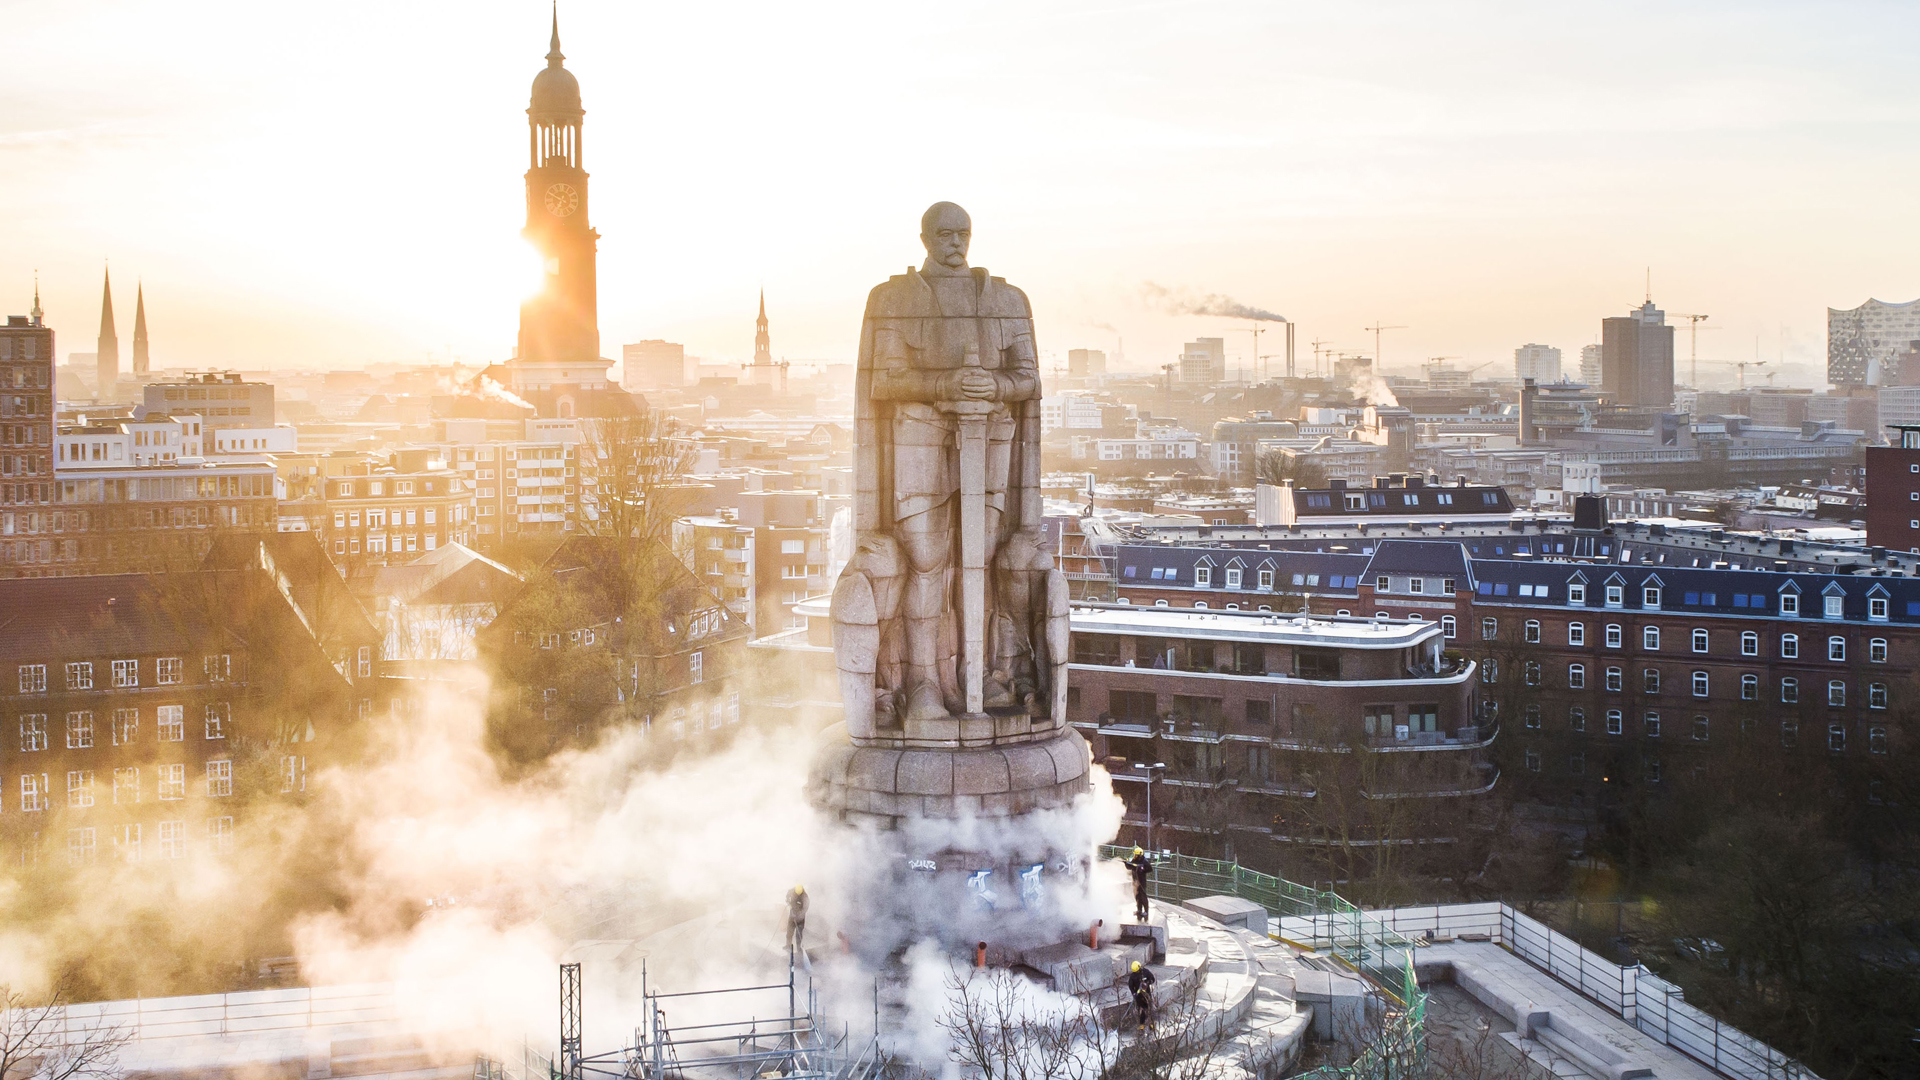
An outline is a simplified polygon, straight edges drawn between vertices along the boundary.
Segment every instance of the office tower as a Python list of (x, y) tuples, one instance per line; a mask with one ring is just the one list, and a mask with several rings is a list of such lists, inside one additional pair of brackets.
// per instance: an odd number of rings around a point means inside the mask
[(1602, 369), (1602, 389), (1619, 405), (1665, 407), (1673, 402), (1674, 370), (1674, 328), (1665, 324), (1663, 311), (1655, 307), (1650, 299), (1626, 316), (1603, 319), (1601, 351)]
[(1580, 364), (1580, 382), (1591, 388), (1599, 388), (1602, 378), (1602, 350), (1600, 344), (1591, 344), (1582, 346)]
[(1530, 343), (1515, 350), (1515, 374), (1518, 379), (1532, 379), (1541, 384), (1560, 381), (1562, 354), (1560, 348)]

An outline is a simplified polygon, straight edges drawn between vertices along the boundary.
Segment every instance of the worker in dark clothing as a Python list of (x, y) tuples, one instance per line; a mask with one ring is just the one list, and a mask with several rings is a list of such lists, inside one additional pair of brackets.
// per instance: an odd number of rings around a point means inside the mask
[(1152, 862), (1140, 847), (1135, 847), (1131, 856), (1123, 865), (1127, 868), (1133, 879), (1137, 917), (1140, 922), (1144, 922), (1148, 919), (1149, 911), (1147, 888), (1147, 880), (1152, 871)]
[(787, 916), (787, 944), (789, 949), (804, 958), (805, 954), (803, 941), (806, 918), (809, 905), (809, 899), (802, 885), (796, 884), (786, 896)]
[(1153, 1000), (1153, 989), (1156, 979), (1151, 970), (1139, 962), (1133, 961), (1128, 978), (1128, 988), (1138, 1012), (1138, 1026), (1143, 1030), (1147, 1025)]

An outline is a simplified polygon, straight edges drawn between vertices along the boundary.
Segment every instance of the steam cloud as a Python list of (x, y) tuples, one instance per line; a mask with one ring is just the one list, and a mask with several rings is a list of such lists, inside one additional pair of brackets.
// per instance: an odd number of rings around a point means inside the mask
[[(709, 753), (673, 742), (663, 728), (613, 730), (593, 748), (562, 753), (536, 769), (512, 775), (486, 749), (483, 678), (462, 685), (429, 684), (408, 719), (369, 729), (362, 760), (315, 776), (308, 806), (255, 803), (229, 857), (95, 864), (71, 872), (59, 903), (26, 913), (20, 889), (0, 888), (0, 964), (17, 990), (42, 991), (62, 971), (106, 957), (124, 969), (91, 977), (92, 997), (125, 997), (179, 980), (186, 958), (293, 950), (308, 985), (395, 982), (406, 1025), (417, 1034), (440, 1032), (440, 1050), (516, 1054), (523, 1037), (549, 1054), (557, 1021), (554, 964), (584, 958), (586, 1044), (590, 1051), (625, 1046), (642, 1018), (640, 963), (656, 989), (689, 990), (785, 981), (784, 893), (801, 882), (813, 898), (807, 937), (824, 1008), (843, 1019), (870, 1016), (875, 972), (889, 971), (903, 990), (891, 1007), (899, 1031), (919, 1031), (935, 1006), (925, 990), (945, 976), (952, 942), (931, 941), (929, 898), (955, 914), (942, 937), (991, 937), (992, 916), (908, 888), (864, 893), (863, 911), (847, 911), (848, 898), (901, 848), (1008, 850), (1039, 844), (1084, 852), (1115, 834), (1121, 810), (1103, 770), (1094, 768), (1095, 794), (1039, 820), (1035, 835), (1013, 836), (995, 819), (929, 824), (907, 835), (859, 833), (819, 820), (802, 796), (812, 733), (742, 729), (702, 734), (719, 744)], [(1096, 862), (1088, 892), (1061, 888), (1050, 911), (1065, 936), (1078, 936), (1095, 917), (1113, 924), (1124, 895), (1121, 870)], [(742, 1006), (717, 999), (683, 999), (674, 1018), (680, 1024), (733, 1018)], [(934, 1068), (944, 1065), (923, 1031), (897, 1047)]]
[(1141, 293), (1147, 304), (1175, 315), (1201, 315), (1260, 321), (1289, 322), (1284, 316), (1259, 308), (1251, 307), (1219, 293), (1198, 297), (1184, 289), (1172, 289), (1150, 281), (1142, 284)]

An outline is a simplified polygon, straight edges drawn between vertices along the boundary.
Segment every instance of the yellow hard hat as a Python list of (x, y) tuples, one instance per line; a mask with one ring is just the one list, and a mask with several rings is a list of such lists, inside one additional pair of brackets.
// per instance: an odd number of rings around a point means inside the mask
[(793, 891), (797, 894), (805, 894), (804, 886), (800, 884), (795, 884)]
[(1140, 962), (1134, 961), (1131, 965), (1131, 971), (1138, 972), (1141, 968)]
[(1144, 854), (1143, 849), (1137, 846), (1133, 850), (1133, 854), (1137, 856)]

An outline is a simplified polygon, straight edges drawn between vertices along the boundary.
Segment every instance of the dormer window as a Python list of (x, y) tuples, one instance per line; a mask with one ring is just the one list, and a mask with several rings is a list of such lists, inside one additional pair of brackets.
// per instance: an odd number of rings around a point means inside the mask
[(1609, 584), (1606, 588), (1606, 605), (1610, 607), (1619, 607), (1624, 605), (1624, 586)]
[(1869, 601), (1869, 619), (1879, 621), (1884, 621), (1888, 619), (1888, 599), (1883, 597), (1871, 597)]
[(1242, 585), (1242, 569), (1235, 567), (1229, 567), (1225, 573), (1225, 586), (1230, 589), (1240, 589)]
[(1349, 493), (1344, 496), (1344, 509), (1352, 511), (1366, 509), (1365, 495), (1358, 493)]
[(1782, 616), (1795, 616), (1799, 615), (1798, 600), (1798, 595), (1791, 593), (1781, 593), (1779, 611)]
[(1829, 595), (1823, 597), (1824, 605), (1823, 616), (1828, 619), (1839, 619), (1843, 617), (1844, 611), (1844, 595)]
[(1655, 609), (1659, 608), (1661, 604), (1661, 589), (1656, 586), (1648, 586), (1643, 589), (1643, 607)]
[(1375, 587), (1377, 592), (1391, 592), (1390, 579), (1386, 576), (1382, 575), (1377, 577)]
[(1424, 579), (1417, 577), (1408, 579), (1408, 592), (1415, 594), (1419, 594), (1423, 593), (1424, 587)]
[(1194, 576), (1194, 582), (1196, 586), (1206, 587), (1210, 585), (1211, 577), (1211, 567), (1203, 566), (1195, 567)]
[(1568, 605), (1585, 604), (1585, 583), (1569, 583), (1568, 588)]

